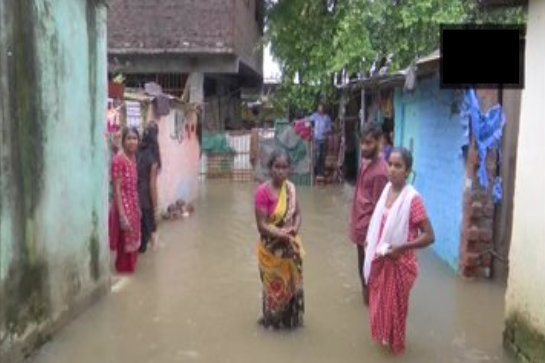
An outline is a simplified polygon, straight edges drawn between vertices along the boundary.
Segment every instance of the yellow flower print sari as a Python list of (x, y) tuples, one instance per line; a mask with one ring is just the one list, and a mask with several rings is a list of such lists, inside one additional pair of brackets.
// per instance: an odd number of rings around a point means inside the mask
[[(263, 238), (258, 248), (258, 254), (260, 273), (263, 286), (263, 315), (262, 322), (266, 327), (283, 328), (294, 328), (303, 324), (304, 304), (302, 265), (302, 258), (305, 254), (300, 236), (295, 236), (295, 246), (286, 244), (285, 242), (272, 239)], [(297, 205), (295, 186), (287, 180), (282, 186), (274, 212), (269, 217), (269, 223), (277, 228), (287, 228), (293, 225)]]

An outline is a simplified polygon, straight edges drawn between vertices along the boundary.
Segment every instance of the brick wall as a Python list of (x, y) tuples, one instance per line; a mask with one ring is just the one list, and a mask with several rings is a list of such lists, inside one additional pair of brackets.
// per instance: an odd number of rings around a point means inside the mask
[[(479, 182), (477, 175), (477, 170), (480, 164), (478, 152), (473, 143), (468, 154), (467, 176), (466, 189), (464, 193), (464, 216), (461, 249), (461, 272), (464, 277), (487, 277), (490, 275), (491, 257), (487, 252), (492, 246), (495, 208), (491, 190), (483, 190)], [(495, 152), (490, 152), (488, 156), (487, 165), (487, 171), (491, 182), (496, 169), (495, 164), (497, 159)]]
[[(466, 172), (466, 179), (464, 195), (464, 217), (462, 229), (462, 239), (460, 247), (460, 268), (462, 276), (467, 278), (490, 277), (492, 262), (492, 257), (489, 252), (493, 246), (494, 230), (495, 206), (492, 193), (493, 183), (497, 168), (497, 150), (491, 150), (485, 159), (489, 183), (489, 189), (482, 189), (477, 174), (481, 161), (474, 141), (469, 148)], [(478, 94), (483, 110), (498, 102), (497, 91), (480, 90)]]
[(451, 114), (451, 106), (454, 99), (453, 91), (447, 90), (439, 90), (439, 83), (436, 77), (419, 80), (417, 91), (413, 94), (405, 94), (400, 90), (396, 91), (395, 104), (396, 144), (408, 147), (412, 145), (415, 162), (414, 168), (416, 173), (415, 186), (423, 197), (436, 234), (436, 242), (433, 248), (437, 255), (456, 271), (458, 270), (460, 254), (460, 241), (462, 226), (462, 200), (464, 180), (464, 164), (461, 152), (461, 143), (463, 135), (463, 130), (459, 116)]

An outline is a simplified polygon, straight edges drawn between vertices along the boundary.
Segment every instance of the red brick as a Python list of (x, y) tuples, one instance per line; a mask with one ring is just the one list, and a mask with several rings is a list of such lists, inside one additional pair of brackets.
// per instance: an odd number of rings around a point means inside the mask
[(479, 231), (479, 239), (481, 242), (485, 242), (487, 243), (492, 242), (493, 238), (493, 232), (491, 229), (485, 228), (481, 228)]
[(490, 245), (489, 243), (483, 243), (480, 241), (470, 241), (472, 242), (468, 243), (467, 250), (466, 252), (473, 253), (481, 254), (488, 250)]
[(481, 258), (481, 266), (484, 267), (491, 267), (492, 261), (492, 257), (489, 253), (484, 255)]
[(469, 241), (478, 241), (479, 239), (479, 229), (477, 226), (473, 225), (467, 231), (467, 237)]
[(462, 269), (462, 277), (466, 279), (473, 279), (477, 277), (478, 269), (475, 267), (467, 267), (463, 266)]
[(480, 257), (478, 253), (464, 252), (462, 258), (462, 265), (465, 267), (476, 267), (480, 266)]
[(483, 216), (483, 207), (482, 203), (476, 201), (472, 203), (470, 209), (471, 217), (474, 218), (478, 218)]
[(491, 201), (485, 205), (483, 209), (483, 213), (485, 217), (492, 218), (494, 217), (495, 213), (495, 206), (493, 202), (494, 201)]

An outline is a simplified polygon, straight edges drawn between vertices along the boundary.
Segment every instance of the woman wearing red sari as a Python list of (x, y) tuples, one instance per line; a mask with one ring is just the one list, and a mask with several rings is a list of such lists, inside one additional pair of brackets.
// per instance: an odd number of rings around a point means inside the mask
[(141, 241), (140, 221), (141, 215), (138, 196), (138, 177), (136, 156), (138, 151), (139, 139), (138, 131), (134, 128), (127, 128), (123, 130), (121, 144), (121, 151), (113, 158), (112, 165), (112, 174), (114, 203), (112, 203), (110, 210), (109, 226), (110, 248), (116, 252), (116, 261), (115, 263), (117, 272), (123, 274), (131, 274), (135, 272), (139, 248)]
[(416, 250), (424, 248), (432, 244), (436, 238), (421, 197), (413, 187), (407, 184), (407, 179), (412, 170), (412, 154), (405, 148), (394, 148), (390, 156), (389, 163), (389, 182), (382, 194), (373, 214), (367, 236), (367, 246), (364, 267), (364, 277), (369, 287), (371, 332), (373, 339), (385, 346), (390, 347), (394, 354), (402, 353), (405, 348), (405, 335), (410, 293), (418, 274), (418, 265)]

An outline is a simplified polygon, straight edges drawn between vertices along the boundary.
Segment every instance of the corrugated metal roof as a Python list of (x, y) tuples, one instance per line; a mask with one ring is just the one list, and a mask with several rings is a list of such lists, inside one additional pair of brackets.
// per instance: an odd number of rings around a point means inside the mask
[[(405, 82), (405, 78), (408, 73), (409, 67), (392, 74), (380, 75), (360, 80), (354, 80), (338, 88), (344, 89), (348, 88), (352, 89), (371, 88), (381, 88), (403, 84)], [(418, 59), (416, 63), (417, 66), (439, 61), (441, 57), (440, 50), (436, 49), (435, 51), (424, 57)]]
[(440, 60), (441, 57), (440, 50), (438, 49), (436, 50), (430, 54), (417, 60), (417, 65), (434, 61), (436, 61)]

